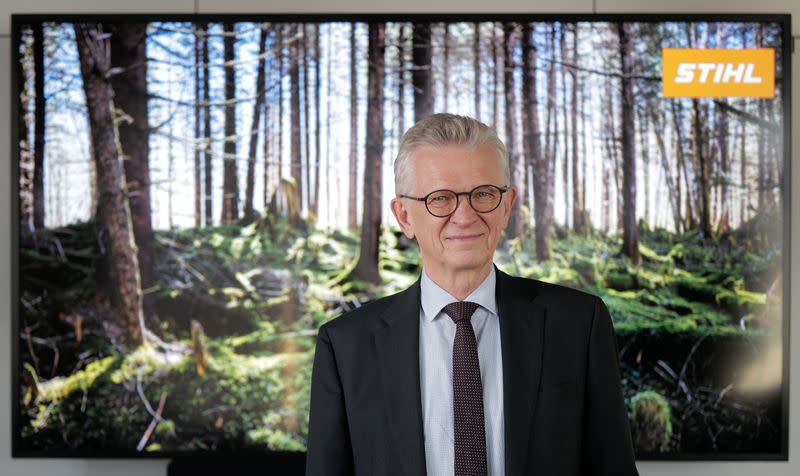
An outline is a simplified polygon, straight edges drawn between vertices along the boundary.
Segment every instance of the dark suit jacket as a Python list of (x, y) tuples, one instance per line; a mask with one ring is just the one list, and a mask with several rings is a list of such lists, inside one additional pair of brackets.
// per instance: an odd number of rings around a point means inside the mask
[[(505, 464), (506, 476), (637, 475), (627, 416), (622, 395), (615, 338), (609, 313), (602, 300), (590, 294), (535, 280), (513, 277), (497, 270), (496, 295), (499, 310), (504, 392)], [(374, 301), (323, 325), (319, 330), (312, 379), (306, 475), (425, 475), (426, 471), (419, 371), (420, 280), (403, 292)]]

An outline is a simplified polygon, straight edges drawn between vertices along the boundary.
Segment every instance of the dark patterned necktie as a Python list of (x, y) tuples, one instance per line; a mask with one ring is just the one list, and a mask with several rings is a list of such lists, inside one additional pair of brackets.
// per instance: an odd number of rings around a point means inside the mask
[(476, 340), (470, 320), (472, 315), (479, 305), (473, 302), (455, 302), (444, 307), (443, 311), (450, 316), (456, 324), (456, 332), (453, 347), (453, 400), (454, 422), (454, 476), (487, 476), (486, 448), (482, 386)]

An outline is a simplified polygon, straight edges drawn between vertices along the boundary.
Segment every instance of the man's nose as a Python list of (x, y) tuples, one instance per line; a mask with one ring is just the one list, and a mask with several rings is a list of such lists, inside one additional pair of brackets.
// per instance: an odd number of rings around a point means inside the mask
[(463, 195), (459, 195), (457, 199), (457, 207), (450, 218), (451, 222), (462, 224), (469, 223), (477, 219), (477, 213), (470, 204), (468, 196)]

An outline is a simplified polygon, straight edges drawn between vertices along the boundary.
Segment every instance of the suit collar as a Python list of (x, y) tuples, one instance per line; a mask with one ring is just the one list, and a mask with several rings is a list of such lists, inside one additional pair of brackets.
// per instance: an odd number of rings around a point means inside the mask
[[(428, 322), (433, 321), (440, 313), (445, 306), (458, 300), (431, 279), (423, 267), (420, 280), (421, 305), (423, 312), (423, 318)], [(463, 300), (474, 302), (478, 304), (492, 314), (496, 316), (498, 312), (496, 301), (496, 271), (493, 266), (490, 271), (478, 286)]]
[[(531, 288), (496, 268), (496, 301), (499, 312), (503, 374), (504, 425), (506, 474), (523, 474), (527, 467), (527, 452), (539, 392), (544, 344), (545, 308), (535, 302), (536, 293), (531, 294)], [(380, 317), (383, 325), (375, 334), (376, 351), (383, 372), (381, 381), (386, 413), (393, 436), (393, 443), (401, 457), (403, 472), (408, 475), (424, 475), (426, 471), (419, 368), (420, 279), (410, 287), (397, 294)]]

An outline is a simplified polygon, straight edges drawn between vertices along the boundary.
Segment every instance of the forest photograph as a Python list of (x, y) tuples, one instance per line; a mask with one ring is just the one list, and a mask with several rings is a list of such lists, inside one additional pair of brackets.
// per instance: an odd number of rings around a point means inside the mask
[[(202, 451), (306, 451), (312, 361), (318, 327), (343, 313), (413, 284), (422, 272), (417, 244), (402, 234), (388, 206), (395, 193), (392, 167), (403, 131), (437, 111), (468, 115), (494, 127), (508, 149), (511, 181), (519, 193), (494, 261), (506, 273), (573, 287), (600, 296), (608, 306), (615, 329), (623, 389), (637, 457), (644, 459), (777, 459), (787, 450), (787, 189), (785, 21), (661, 19), (650, 21), (551, 20), (499, 17), (386, 16), (347, 20), (322, 17), (200, 17), (14, 17), (14, 209), (15, 451), (22, 455), (162, 455)], [(774, 97), (663, 97), (662, 52), (662, 48), (771, 49), (776, 57)]]

